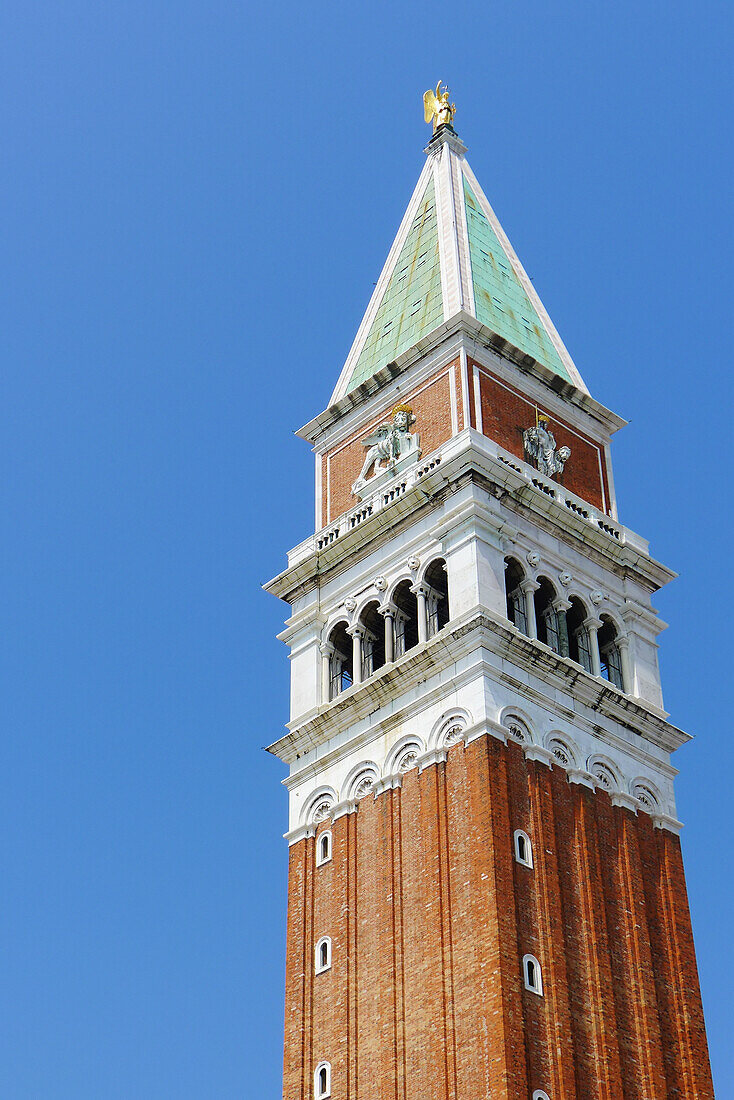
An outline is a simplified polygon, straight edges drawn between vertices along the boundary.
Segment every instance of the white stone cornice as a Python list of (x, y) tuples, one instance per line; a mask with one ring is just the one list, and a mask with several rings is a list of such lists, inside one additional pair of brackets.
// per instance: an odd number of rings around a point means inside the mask
[(683, 828), (683, 823), (668, 815), (661, 813), (653, 813), (651, 816), (655, 828), (667, 830), (679, 836)]
[(592, 790), (596, 790), (597, 784), (596, 778), (590, 773), (581, 769), (569, 768), (567, 772), (568, 783), (584, 786)]
[(289, 846), (293, 845), (306, 838), (315, 836), (316, 832), (316, 824), (306, 824), (298, 827), (285, 833), (284, 837), (288, 842)]
[(359, 804), (356, 800), (348, 799), (337, 803), (330, 809), (330, 816), (334, 822), (343, 816), (356, 812)]
[(611, 792), (611, 799), (612, 805), (622, 807), (631, 811), (636, 815), (639, 803), (634, 797), (622, 791), (615, 790)]
[(387, 791), (402, 788), (403, 774), (399, 772), (395, 772), (384, 776), (377, 780), (373, 788), (373, 792), (375, 797)]
[(550, 767), (557, 762), (554, 757), (552, 752), (534, 743), (526, 743), (522, 745), (525, 758), (529, 760), (534, 760), (544, 764)]
[(429, 750), (417, 758), (417, 763), (419, 773), (429, 767), (446, 761), (448, 750), (446, 747), (440, 747)]

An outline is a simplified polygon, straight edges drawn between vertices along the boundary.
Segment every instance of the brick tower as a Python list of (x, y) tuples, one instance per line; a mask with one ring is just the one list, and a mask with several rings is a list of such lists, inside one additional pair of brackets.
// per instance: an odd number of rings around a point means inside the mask
[(293, 607), (282, 638), (290, 648), (292, 682), (289, 730), (270, 749), (289, 765), (289, 847), (284, 1100), (647, 1100), (713, 1098), (712, 1084), (676, 818), (671, 753), (688, 740), (663, 711), (655, 640), (663, 627), (650, 597), (674, 575), (648, 554), (648, 542), (618, 522), (610, 453), (611, 435), (625, 423), (591, 397), (465, 159), (465, 148), (450, 123), (437, 126), (418, 182), (327, 410), (300, 430), (316, 455), (316, 532), (289, 553), (287, 569), (266, 586)]

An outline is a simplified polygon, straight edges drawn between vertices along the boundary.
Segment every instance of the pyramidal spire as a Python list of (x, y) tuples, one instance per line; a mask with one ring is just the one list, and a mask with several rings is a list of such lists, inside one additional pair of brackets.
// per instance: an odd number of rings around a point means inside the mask
[(425, 150), (427, 158), (329, 404), (333, 404), (457, 314), (466, 313), (518, 350), (583, 391), (589, 392), (465, 158), (467, 150), (451, 125), (454, 108), (437, 96), (438, 90), (425, 95), (426, 122), (432, 110), (435, 131)]

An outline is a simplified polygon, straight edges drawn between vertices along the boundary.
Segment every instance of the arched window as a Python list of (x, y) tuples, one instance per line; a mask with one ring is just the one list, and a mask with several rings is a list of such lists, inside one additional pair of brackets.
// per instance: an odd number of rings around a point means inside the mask
[(509, 557), (505, 559), (505, 585), (507, 612), (507, 617), (519, 631), (527, 635), (528, 630), (525, 594), (520, 586), (525, 576), (522, 568), (515, 558)]
[(418, 632), (417, 601), (415, 593), (411, 592), (411, 581), (405, 580), (396, 587), (393, 597), (393, 601), (397, 609), (395, 616), (395, 655), (396, 659), (418, 644)]
[(532, 1100), (550, 1100), (548, 1095), (545, 1091), (541, 1090), (535, 1090), (532, 1095)]
[(332, 859), (332, 835), (330, 830), (322, 832), (317, 838), (316, 847), (316, 867), (321, 866)]
[(556, 653), (562, 656), (568, 656), (568, 638), (565, 613), (559, 611), (553, 606), (558, 597), (555, 590), (548, 578), (540, 577), (539, 586), (534, 595), (538, 640), (545, 644)]
[(515, 858), (517, 862), (524, 866), (533, 869), (533, 864), (532, 847), (531, 842), (527, 834), (524, 831), (517, 829), (514, 834), (514, 840)]
[(601, 615), (602, 625), (598, 633), (598, 640), (602, 675), (621, 690), (625, 690), (623, 677), (621, 651), (619, 646), (617, 630), (612, 620), (607, 615)]
[(528, 954), (523, 957), (523, 973), (525, 989), (538, 995), (542, 995), (543, 991), (541, 971), (539, 961), (532, 955)]
[(444, 559), (436, 559), (430, 563), (424, 574), (424, 581), (428, 589), (427, 604), (427, 614), (428, 638), (433, 636), (446, 625), (450, 617), (448, 591), (448, 580), (446, 568), (446, 563)]
[(317, 1067), (314, 1076), (314, 1094), (315, 1100), (327, 1100), (331, 1095), (331, 1066), (329, 1062), (323, 1061)]
[(326, 935), (317, 942), (315, 950), (315, 973), (319, 974), (331, 968), (331, 939)]
[(329, 660), (330, 682), (330, 699), (334, 699), (353, 684), (352, 654), (353, 650), (352, 638), (347, 632), (347, 623), (344, 621), (337, 624), (333, 629), (329, 637), (329, 642), (333, 649)]
[(367, 604), (359, 620), (366, 629), (362, 643), (362, 680), (366, 679), (385, 664), (385, 621), (378, 611), (378, 601)]
[(570, 599), (571, 606), (566, 613), (566, 617), (569, 657), (589, 672), (593, 671), (591, 652), (591, 643), (588, 630), (584, 624), (588, 617), (588, 612), (581, 600), (577, 596)]

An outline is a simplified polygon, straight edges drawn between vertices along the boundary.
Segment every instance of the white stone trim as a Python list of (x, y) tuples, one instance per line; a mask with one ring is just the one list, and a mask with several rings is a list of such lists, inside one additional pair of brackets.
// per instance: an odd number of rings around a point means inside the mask
[[(327, 1061), (322, 1061), (318, 1063), (314, 1072), (314, 1100), (328, 1100), (331, 1096), (331, 1064)], [(325, 1088), (321, 1089), (319, 1080), (322, 1070), (326, 1070)]]
[(526, 759), (536, 761), (544, 764), (550, 768), (555, 761), (552, 752), (535, 743), (523, 745), (524, 754)]
[(426, 768), (440, 763), (444, 763), (447, 759), (448, 749), (444, 748), (436, 748), (430, 749), (418, 758), (417, 764), (419, 773), (422, 773)]
[[(531, 992), (539, 996), (543, 996), (543, 983), (541, 966), (537, 958), (531, 954), (525, 954), (522, 960), (522, 971), (524, 987), (527, 991)], [(529, 962), (534, 968), (534, 982), (529, 981), (528, 966)]]
[[(533, 869), (534, 867), (532, 843), (529, 836), (524, 830), (516, 829), (513, 835), (513, 845), (515, 862), (529, 869)], [(524, 858), (521, 853), (521, 841), (524, 842), (525, 852)]]
[(567, 770), (568, 783), (585, 786), (592, 790), (596, 789), (597, 783), (596, 778), (591, 774), (581, 769), (571, 768)]
[[(314, 951), (314, 974), (319, 975), (326, 972), (331, 969), (332, 963), (332, 942), (330, 936), (322, 936), (316, 943)], [(326, 961), (322, 963), (321, 958), (322, 949), (325, 945), (327, 949), (327, 954)]]
[(638, 803), (636, 799), (622, 791), (611, 791), (611, 800), (612, 806), (618, 806), (630, 810), (636, 815), (638, 810)]
[(659, 829), (664, 829), (673, 833), (679, 835), (683, 828), (683, 824), (675, 818), (665, 814), (661, 813), (651, 815), (654, 826)]
[[(317, 868), (322, 866), (333, 860), (333, 840), (331, 828), (318, 834), (316, 840), (316, 853), (315, 864)], [(326, 844), (327, 850), (326, 854), (323, 854), (324, 843)]]

